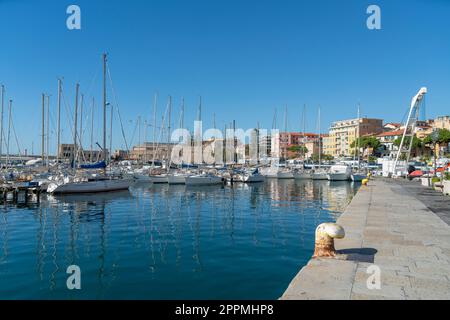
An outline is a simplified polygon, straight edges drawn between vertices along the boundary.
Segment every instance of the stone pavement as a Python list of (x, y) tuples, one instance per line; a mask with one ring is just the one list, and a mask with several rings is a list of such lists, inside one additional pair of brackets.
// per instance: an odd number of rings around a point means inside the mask
[[(355, 300), (378, 299), (450, 299), (450, 227), (448, 223), (450, 219), (450, 198), (420, 186), (415, 182), (376, 179), (370, 181), (368, 186), (363, 186), (338, 221), (346, 230), (346, 238), (334, 242), (339, 254), (336, 258), (311, 259), (293, 280), (281, 298), (286, 300), (309, 299), (350, 299)], [(381, 289), (368, 289), (367, 282), (372, 273), (366, 272), (373, 264), (380, 268)]]

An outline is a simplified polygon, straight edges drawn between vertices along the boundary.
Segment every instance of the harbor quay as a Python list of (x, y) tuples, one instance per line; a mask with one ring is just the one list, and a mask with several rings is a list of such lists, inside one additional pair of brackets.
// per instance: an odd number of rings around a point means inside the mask
[(414, 300), (429, 299), (433, 300), (450, 299), (450, 198), (420, 184), (402, 179), (392, 179), (376, 178), (360, 189), (347, 208), (336, 222), (345, 229), (345, 238), (335, 240), (336, 256), (331, 258), (315, 258), (310, 260), (295, 277), (280, 299), (287, 300)]

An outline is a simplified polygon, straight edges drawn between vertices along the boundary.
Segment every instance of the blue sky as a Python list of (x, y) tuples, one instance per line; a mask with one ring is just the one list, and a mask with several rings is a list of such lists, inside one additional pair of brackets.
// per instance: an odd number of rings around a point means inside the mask
[[(169, 94), (174, 98), (173, 125), (178, 123), (180, 99), (184, 95), (186, 102), (186, 124), (191, 127), (196, 114), (199, 94), (203, 97), (203, 119), (209, 127), (215, 112), (217, 126), (221, 128), (235, 119), (239, 128), (252, 128), (259, 121), (262, 127), (271, 128), (275, 108), (278, 108), (278, 126), (283, 127), (284, 108), (288, 106), (288, 126), (290, 130), (300, 130), (303, 105), (307, 105), (307, 131), (316, 131), (317, 109), (321, 105), (323, 132), (335, 120), (356, 117), (357, 104), (361, 103), (362, 115), (383, 118), (387, 121), (401, 121), (412, 97), (421, 86), (428, 86), (427, 117), (450, 114), (450, 2), (443, 0), (404, 0), (374, 1), (352, 0), (281, 1), (269, 0), (191, 0), (125, 1), (82, 0), (64, 1), (0, 0), (0, 82), (6, 86), (8, 99), (12, 97), (14, 121), (21, 148), (31, 150), (33, 141), (35, 154), (40, 151), (41, 92), (51, 93), (51, 152), (55, 151), (56, 137), (55, 133), (57, 78), (64, 77), (64, 94), (70, 111), (73, 107), (75, 82), (80, 81), (81, 90), (89, 100), (94, 96), (101, 102), (101, 53), (109, 52), (109, 63), (128, 141), (132, 137), (137, 117), (151, 121), (153, 93), (159, 92), (159, 121)], [(80, 5), (82, 12), (82, 31), (69, 31), (66, 27), (66, 8), (71, 4)], [(382, 12), (382, 30), (367, 30), (366, 25), (366, 9), (371, 4), (380, 5)], [(70, 121), (63, 107), (63, 142), (70, 142)], [(101, 142), (100, 104), (96, 106), (95, 141)], [(114, 148), (125, 147), (115, 118)], [(89, 144), (89, 128), (86, 128), (85, 145)], [(16, 143), (11, 142), (11, 150), (17, 151)]]

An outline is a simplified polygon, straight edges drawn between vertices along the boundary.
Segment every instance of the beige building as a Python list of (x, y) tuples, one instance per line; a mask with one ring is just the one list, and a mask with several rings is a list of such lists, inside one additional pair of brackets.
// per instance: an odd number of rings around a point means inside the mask
[[(102, 156), (102, 151), (96, 150), (79, 150), (79, 155), (78, 159), (81, 161), (88, 162), (96, 162), (102, 160), (103, 154)], [(74, 144), (62, 144), (59, 146), (58, 155), (59, 159), (71, 159), (73, 158), (74, 150)]]
[(450, 130), (450, 116), (442, 116), (435, 119), (432, 126), (433, 126), (434, 129), (445, 129)]
[(354, 149), (350, 147), (357, 137), (372, 135), (377, 135), (383, 132), (383, 120), (379, 119), (363, 118), (354, 119), (338, 121), (334, 122), (331, 127), (329, 133), (329, 138), (326, 139), (326, 147), (324, 141), (324, 153), (337, 157), (344, 156), (352, 156)]

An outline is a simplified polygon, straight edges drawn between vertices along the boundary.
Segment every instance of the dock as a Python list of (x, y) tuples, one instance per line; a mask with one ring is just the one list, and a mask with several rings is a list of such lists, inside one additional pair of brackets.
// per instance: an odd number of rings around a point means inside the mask
[[(377, 178), (370, 181), (368, 186), (362, 186), (337, 223), (344, 227), (346, 234), (344, 239), (334, 241), (338, 255), (334, 258), (325, 258), (311, 259), (307, 265), (300, 270), (280, 299), (285, 300), (387, 300), (450, 299), (450, 197), (421, 185), (417, 182)], [(379, 287), (374, 289), (373, 282), (374, 268), (379, 268)]]
[(24, 184), (5, 184), (0, 186), (0, 203), (7, 204), (5, 203), (11, 202), (14, 204), (18, 204), (22, 203), (27, 204), (32, 196), (35, 196), (36, 202), (40, 203), (41, 189), (39, 186)]

